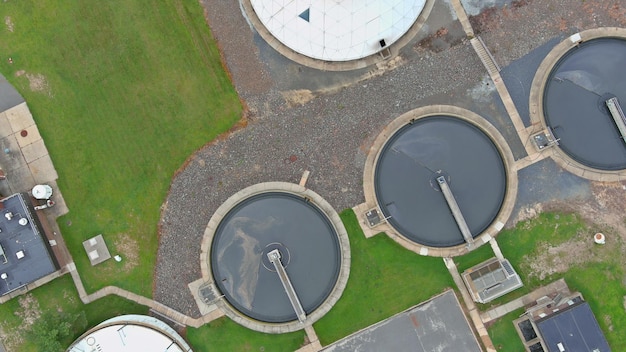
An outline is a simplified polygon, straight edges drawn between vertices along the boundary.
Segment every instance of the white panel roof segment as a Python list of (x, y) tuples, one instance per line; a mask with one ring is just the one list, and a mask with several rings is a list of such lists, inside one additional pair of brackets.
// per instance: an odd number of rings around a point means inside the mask
[(134, 315), (125, 315), (110, 319), (102, 323), (95, 327), (76, 341), (68, 348), (67, 352), (82, 352), (86, 351), (111, 352), (134, 352), (138, 351), (155, 352), (192, 352), (189, 346), (176, 331), (160, 320), (148, 316)]
[(250, 0), (255, 12), (262, 23), (276, 39), (300, 54), (325, 61), (346, 61), (364, 58), (383, 50), (379, 42), (383, 39), (388, 47), (405, 34), (417, 19), (424, 7), (426, 0)]

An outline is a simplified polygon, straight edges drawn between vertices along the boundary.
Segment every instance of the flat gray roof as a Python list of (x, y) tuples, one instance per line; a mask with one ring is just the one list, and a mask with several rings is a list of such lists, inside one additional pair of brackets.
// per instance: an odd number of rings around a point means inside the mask
[(6, 79), (1, 73), (0, 76), (0, 112), (3, 112), (11, 108), (24, 102), (23, 98), (17, 91)]
[(453, 290), (449, 290), (444, 293), (421, 304), (362, 330), (343, 339), (322, 350), (327, 352), (354, 351), (364, 352), (393, 351), (429, 352), (434, 351), (442, 352), (475, 351), (481, 351), (480, 347), (461, 308)]
[(38, 219), (26, 193), (17, 193), (0, 201), (0, 295), (4, 295), (56, 271), (58, 266), (52, 254)]

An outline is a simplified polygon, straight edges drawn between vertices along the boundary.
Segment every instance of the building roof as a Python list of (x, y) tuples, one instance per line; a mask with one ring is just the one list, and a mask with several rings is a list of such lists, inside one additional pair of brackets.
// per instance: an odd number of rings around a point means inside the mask
[(473, 267), (465, 271), (462, 276), (467, 287), (475, 302), (487, 303), (516, 289), (523, 286), (521, 279), (507, 259), (492, 258)]
[(425, 6), (426, 0), (347, 0), (343, 1), (325, 0), (294, 1), (289, 0), (249, 0), (258, 18), (273, 36), (288, 47), (301, 54), (317, 59), (329, 61), (345, 61), (359, 59), (377, 53), (403, 36), (413, 25)]
[(38, 219), (26, 193), (17, 193), (0, 201), (0, 295), (4, 295), (12, 291), (22, 287), (56, 271), (58, 267)]
[(5, 77), (0, 74), (0, 112), (3, 112), (11, 108), (24, 102), (23, 98), (11, 84), (7, 81)]
[(545, 318), (536, 321), (536, 325), (542, 337), (549, 352), (561, 352), (565, 351), (570, 352), (609, 352), (611, 350), (588, 303), (584, 301), (582, 301)]
[(90, 351), (109, 352), (142, 351), (185, 352), (192, 352), (191, 348), (176, 331), (163, 322), (153, 317), (140, 315), (122, 315), (108, 320), (91, 329), (77, 340), (68, 348), (68, 352)]
[(450, 352), (465, 351), (463, 352), (482, 351), (453, 291), (449, 290), (442, 294), (406, 311), (366, 328), (339, 341), (322, 350), (328, 352), (357, 351), (365, 352), (370, 351), (398, 351), (425, 352), (429, 351)]

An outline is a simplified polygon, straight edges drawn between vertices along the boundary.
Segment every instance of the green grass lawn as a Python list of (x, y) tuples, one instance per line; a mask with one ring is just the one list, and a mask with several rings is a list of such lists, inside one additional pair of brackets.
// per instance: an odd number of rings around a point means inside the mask
[(285, 334), (266, 334), (254, 331), (239, 325), (226, 317), (223, 317), (197, 329), (191, 328), (187, 328), (187, 339), (190, 345), (195, 352), (209, 351), (227, 351), (231, 352), (246, 351), (293, 351), (301, 347), (304, 343), (306, 334), (303, 330)]
[[(73, 0), (58, 2), (26, 0), (0, 3), (0, 13), (5, 23), (0, 29), (0, 70), (25, 98), (41, 132), (59, 175), (58, 183), (70, 210), (58, 223), (89, 293), (106, 285), (115, 285), (148, 297), (152, 294), (153, 273), (157, 251), (160, 210), (174, 174), (192, 152), (230, 128), (241, 116), (242, 108), (238, 97), (221, 64), (219, 53), (204, 20), (202, 9), (196, 0), (168, 0), (150, 3), (132, 0), (115, 0), (100, 2)], [(81, 244), (84, 239), (103, 233), (112, 255), (120, 253), (126, 260), (121, 264), (110, 261), (95, 268), (90, 266)], [(6, 62), (9, 56), (13, 58), (13, 65)]]
[(449, 287), (454, 287), (453, 281), (441, 258), (427, 257), (420, 256), (405, 249), (383, 234), (366, 240), (353, 210), (346, 210), (340, 214), (349, 235), (352, 259), (350, 276), (345, 291), (340, 299), (330, 312), (317, 322), (314, 327), (322, 345), (326, 345), (372, 324), (382, 320), (430, 298)]
[(520, 317), (520, 315), (524, 313), (524, 309), (518, 309), (500, 318), (498, 322), (488, 328), (489, 335), (492, 340), (494, 346), (498, 351), (515, 352), (524, 352), (524, 345), (511, 322)]
[[(364, 237), (353, 210), (345, 210), (340, 215), (349, 235), (352, 259), (350, 275), (347, 286), (338, 302), (314, 327), (322, 345), (327, 345), (339, 339), (424, 301), (448, 288), (453, 286), (453, 282), (441, 258), (422, 257), (405, 249), (383, 234), (368, 239)], [(233, 351), (258, 351), (262, 345), (265, 351), (294, 351), (304, 342), (304, 331), (285, 335), (270, 335), (253, 332), (234, 323), (225, 317), (199, 329), (187, 329), (188, 339), (194, 350), (202, 351), (211, 349)]]
[(454, 258), (455, 263), (459, 272), (462, 273), (466, 270), (489, 259), (494, 257), (495, 255), (490, 245), (487, 243), (465, 255), (458, 257)]
[[(107, 319), (124, 314), (148, 314), (148, 308), (116, 296), (109, 296), (87, 305), (82, 304), (78, 296), (70, 275), (66, 275), (53, 281), (26, 294), (13, 299), (0, 306), (0, 325), (3, 331), (2, 340), (10, 351), (39, 352), (38, 348), (27, 338), (26, 333), (30, 328), (33, 322), (46, 312), (59, 313), (57, 312), (73, 313), (84, 312), (87, 319), (87, 329), (92, 327)], [(85, 330), (77, 331), (71, 336), (62, 341), (64, 346), (68, 346), (79, 336), (83, 334)]]
[[(616, 351), (626, 351), (626, 313), (623, 301), (626, 294), (626, 277), (624, 269), (624, 245), (616, 236), (612, 238), (616, 243), (604, 246), (593, 246), (588, 253), (569, 253), (565, 255), (591, 255), (592, 260), (571, 266), (567, 272), (554, 274), (541, 278), (532, 274), (528, 262), (545, 251), (547, 246), (556, 246), (580, 235), (587, 235), (590, 242), (592, 234), (602, 229), (592, 224), (586, 224), (579, 216), (572, 214), (546, 213), (532, 220), (521, 222), (515, 228), (504, 231), (496, 237), (503, 253), (513, 264), (523, 280), (525, 287), (503, 297), (495, 302), (500, 303), (509, 301), (533, 290), (538, 287), (563, 277), (572, 291), (580, 291), (591, 307), (612, 349)], [(508, 336), (517, 336), (510, 317), (503, 317), (488, 330), (496, 344), (501, 346), (501, 351), (516, 351), (516, 341), (507, 344)]]

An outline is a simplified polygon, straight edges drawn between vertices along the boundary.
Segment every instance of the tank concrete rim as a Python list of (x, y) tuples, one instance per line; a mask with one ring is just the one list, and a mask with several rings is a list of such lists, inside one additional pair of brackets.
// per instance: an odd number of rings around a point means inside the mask
[[(317, 59), (301, 54), (290, 48), (275, 38), (263, 24), (254, 10), (250, 0), (239, 0), (241, 5), (243, 14), (251, 25), (262, 38), (274, 49), (287, 58), (299, 64), (323, 71), (349, 71), (363, 68), (386, 61), (390, 58), (383, 58), (380, 53), (373, 54), (363, 58), (347, 61), (328, 61)], [(387, 47), (391, 52), (391, 57), (397, 56), (400, 50), (412, 40), (422, 27), (426, 21), (433, 7), (435, 0), (426, 0), (424, 7), (417, 19), (404, 35)]]
[[(559, 61), (565, 54), (578, 45), (578, 43), (572, 41), (570, 36), (555, 46), (544, 59), (538, 68), (531, 85), (529, 100), (529, 108), (531, 121), (531, 125), (536, 126), (541, 126), (542, 131), (547, 129), (546, 120), (543, 109), (544, 99), (543, 99), (548, 77)], [(561, 167), (567, 171), (580, 177), (595, 181), (619, 181), (626, 178), (626, 169), (620, 170), (603, 170), (590, 167), (579, 162), (572, 158), (559, 147), (554, 145), (551, 156), (554, 161)], [(590, 29), (579, 32), (582, 41), (586, 41), (601, 38), (613, 38), (626, 39), (626, 29), (617, 27), (599, 27), (601, 28)]]
[(340, 265), (339, 272), (336, 282), (329, 295), (317, 309), (308, 315), (305, 322), (301, 323), (297, 320), (281, 323), (270, 323), (253, 319), (239, 311), (224, 299), (217, 300), (216, 304), (229, 318), (241, 325), (253, 330), (266, 333), (285, 333), (300, 330), (310, 326), (326, 314), (338, 300), (341, 296), (346, 286), (350, 271), (350, 262), (351, 258), (349, 241), (347, 232), (339, 216), (329, 203), (319, 195), (311, 190), (296, 184), (284, 182), (267, 182), (253, 185), (243, 189), (229, 197), (214, 213), (206, 227), (202, 238), (200, 261), (203, 280), (215, 287), (212, 271), (210, 258), (212, 241), (218, 226), (223, 218), (230, 210), (243, 201), (255, 195), (274, 192), (291, 194), (309, 198), (314, 205), (326, 216), (336, 232), (340, 249)]
[[(459, 118), (475, 126), (489, 137), (501, 155), (506, 176), (506, 184), (504, 198), (501, 208), (491, 224), (481, 233), (475, 237), (475, 246), (471, 250), (475, 249), (487, 242), (497, 235), (509, 218), (512, 212), (517, 194), (518, 183), (517, 174), (514, 167), (514, 159), (511, 151), (506, 141), (499, 131), (486, 120), (474, 112), (456, 106), (444, 105), (432, 105), (412, 110), (396, 118), (380, 132), (371, 147), (366, 160), (363, 177), (364, 191), (366, 202), (370, 209), (378, 206), (378, 200), (374, 190), (376, 165), (385, 144), (397, 131), (412, 121), (432, 116), (443, 115)], [(390, 223), (385, 223), (387, 235), (404, 247), (419, 254), (423, 254), (425, 250), (429, 256), (449, 257), (466, 254), (470, 251), (465, 244), (448, 247), (432, 247), (417, 243), (407, 238)]]

